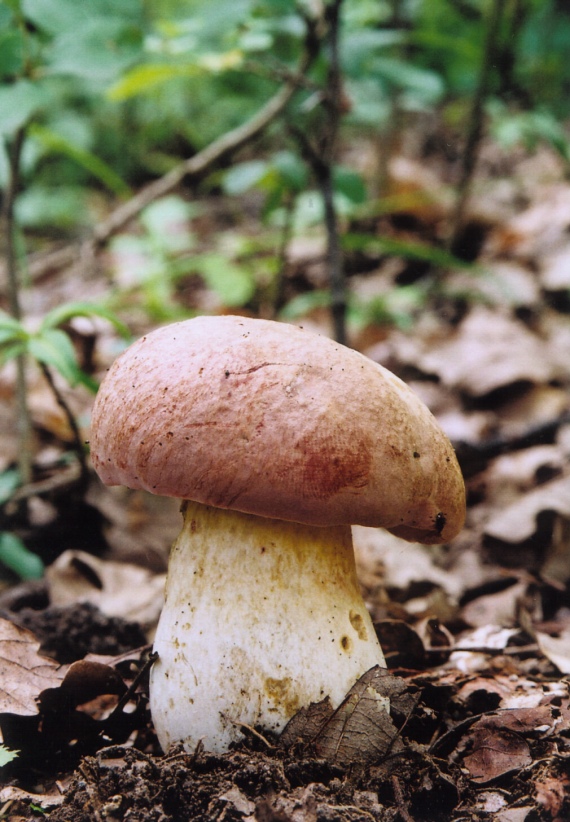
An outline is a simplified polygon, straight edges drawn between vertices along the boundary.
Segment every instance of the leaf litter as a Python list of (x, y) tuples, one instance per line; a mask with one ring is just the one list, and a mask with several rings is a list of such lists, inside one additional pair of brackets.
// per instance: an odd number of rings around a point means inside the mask
[[(405, 378), (428, 403), (456, 445), (468, 483), (469, 507), (466, 529), (452, 544), (432, 549), (404, 545), (381, 531), (354, 529), (359, 576), (388, 661), (389, 672), (373, 670), (353, 688), (336, 712), (325, 703), (300, 712), (279, 741), (246, 729), (245, 741), (227, 754), (159, 750), (147, 708), (148, 645), (161, 604), (163, 576), (172, 524), (172, 504), (92, 485), (88, 503), (99, 520), (100, 556), (96, 558), (77, 533), (62, 537), (44, 583), (24, 584), (0, 593), (2, 614), (0, 726), (6, 746), (20, 753), (2, 768), (1, 812), (10, 819), (31, 819), (37, 806), (52, 820), (245, 820), (249, 822), (315, 822), (319, 820), (435, 820), (494, 819), (504, 822), (559, 822), (570, 817), (570, 622), (569, 399), (570, 372), (567, 273), (570, 189), (567, 184), (547, 182), (534, 187), (525, 210), (474, 200), (472, 221), (487, 220), (477, 262), (485, 274), (450, 272), (440, 291), (415, 319), (414, 331), (360, 329), (358, 347)], [(65, 422), (39, 382), (31, 385), (39, 458), (49, 480), (66, 448)], [(355, 291), (380, 281), (384, 290), (424, 276), (409, 260), (378, 256), (376, 269), (354, 274)], [(65, 508), (40, 491), (31, 506), (40, 553), (64, 517)], [(420, 207), (407, 209), (423, 232), (438, 236), (450, 207), (443, 199), (436, 209)], [(119, 350), (109, 329), (97, 324), (95, 370), (103, 370)], [(322, 270), (321, 250), (306, 243), (304, 260), (291, 259), (291, 272), (301, 281), (302, 270)], [(64, 300), (83, 274), (58, 278), (55, 294)], [(2, 425), (2, 453), (12, 462), (14, 435)], [(87, 642), (60, 644), (75, 620)], [(0, 414), (11, 400), (10, 375), (2, 374)], [(74, 410), (88, 420), (90, 397), (73, 394)], [(395, 237), (407, 235), (387, 217), (376, 226)], [(317, 308), (305, 323), (323, 329), (323, 314)], [(528, 168), (515, 185), (513, 203), (527, 184)], [(391, 715), (378, 712), (379, 701), (390, 695)], [(414, 187), (422, 189), (421, 165), (413, 171)], [(404, 168), (394, 187), (409, 185)], [(137, 625), (138, 633), (125, 633), (125, 625)], [(110, 645), (96, 645), (107, 633)], [(54, 299), (43, 287), (43, 301)]]

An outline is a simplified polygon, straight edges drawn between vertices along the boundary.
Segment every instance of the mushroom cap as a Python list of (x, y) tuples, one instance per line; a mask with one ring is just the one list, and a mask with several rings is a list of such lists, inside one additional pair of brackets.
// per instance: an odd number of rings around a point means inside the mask
[(116, 360), (101, 385), (93, 410), (91, 432), (91, 454), (94, 467), (104, 484), (121, 485), (261, 516), (321, 526), (352, 524), (383, 527), (411, 542), (442, 543), (456, 535), (463, 525), (465, 513), (465, 488), (454, 450), (429, 410), (404, 382), (368, 358), (325, 337), (283, 323), (233, 316), (196, 318), (162, 327), (139, 339)]

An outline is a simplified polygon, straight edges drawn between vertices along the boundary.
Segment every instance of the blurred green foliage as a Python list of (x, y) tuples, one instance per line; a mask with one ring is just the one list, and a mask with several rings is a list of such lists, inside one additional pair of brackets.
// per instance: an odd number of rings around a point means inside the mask
[[(50, 235), (81, 232), (101, 218), (102, 200), (128, 198), (140, 185), (165, 172), (253, 114), (275, 91), (301, 54), (305, 29), (301, 8), (307, 13), (319, 3), (285, 0), (121, 0), (0, 0), (0, 190), (8, 181), (8, 146), (20, 129), (26, 132), (16, 213), (21, 228)], [(461, 133), (484, 59), (485, 25), (493, 0), (345, 0), (342, 8), (341, 63), (347, 108), (341, 137), (347, 142), (360, 134), (381, 137), (395, 127), (399, 113), (429, 113)], [(568, 161), (570, 146), (564, 124), (570, 110), (570, 61), (566, 58), (570, 32), (570, 7), (555, 0), (510, 0), (504, 4), (496, 63), (492, 67), (491, 90), (486, 108), (489, 128), (503, 146), (549, 144)], [(287, 225), (292, 234), (322, 221), (322, 209), (311, 174), (284, 128), (275, 126), (256, 144), (256, 154), (204, 180), (202, 192), (223, 190), (230, 197), (259, 192), (268, 231)], [(153, 226), (160, 209), (173, 208), (171, 202), (144, 213), (141, 238), (130, 238), (147, 260), (139, 275), (149, 313), (157, 319), (176, 316), (175, 283), (189, 271), (188, 257), (196, 251), (189, 227), (183, 250), (167, 247), (171, 240)], [(232, 277), (220, 278), (214, 266), (223, 250), (200, 251), (193, 266), (212, 288), (224, 292), (227, 306), (250, 302), (257, 286), (254, 272), (233, 259)], [(319, 95), (326, 84), (328, 64), (323, 53), (305, 78), (288, 116), (308, 132), (319, 129)], [(351, 218), (372, 195), (369, 184), (355, 169), (339, 167), (335, 171), (335, 203), (341, 217)]]
[[(7, 138), (28, 121), (34, 122), (24, 160), (25, 169), (39, 188), (101, 186), (120, 196), (147, 178), (164, 172), (182, 156), (188, 156), (249, 116), (277, 87), (280, 71), (293, 66), (302, 46), (304, 23), (291, 0), (160, 0), (152, 3), (141, 0), (0, 0), (0, 134)], [(458, 118), (475, 87), (482, 59), (485, 13), (492, 0), (413, 0), (395, 3), (376, 0), (344, 0), (341, 64), (351, 105), (345, 127), (380, 130), (388, 125), (395, 106), (408, 111), (450, 109)], [(568, 116), (570, 71), (566, 48), (570, 38), (570, 9), (554, 0), (512, 0), (504, 17), (500, 61), (494, 73), (493, 91), (510, 115), (536, 111), (558, 123)], [(326, 68), (323, 60), (317, 62), (303, 97), (311, 96), (310, 84), (322, 82)], [(540, 139), (552, 140), (552, 130), (539, 123), (534, 132)], [(40, 223), (30, 201), (23, 215), (26, 222)], [(6, 155), (0, 159), (0, 185), (6, 178)], [(46, 201), (36, 197), (36, 210), (41, 214)], [(284, 149), (276, 135), (273, 148)]]

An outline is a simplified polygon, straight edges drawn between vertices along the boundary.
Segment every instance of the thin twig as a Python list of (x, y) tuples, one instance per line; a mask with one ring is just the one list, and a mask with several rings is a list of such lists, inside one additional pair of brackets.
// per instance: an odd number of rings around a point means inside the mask
[(45, 363), (39, 362), (39, 366), (54, 396), (57, 403), (62, 410), (66, 418), (72, 433), (72, 437), (73, 449), (77, 457), (80, 468), (80, 475), (79, 480), (80, 484), (87, 484), (89, 477), (89, 471), (82, 438), (76, 419), (67, 402), (56, 384), (50, 369)]
[(414, 822), (413, 818), (410, 814), (408, 808), (408, 804), (405, 799), (400, 782), (397, 776), (395, 774), (392, 778), (392, 784), (394, 796), (399, 814), (404, 821), (405, 822)]
[(487, 23), (482, 62), (477, 85), (472, 102), (467, 129), (466, 142), (462, 158), (460, 177), (458, 185), (458, 200), (456, 205), (447, 248), (454, 250), (457, 244), (463, 225), (466, 207), (471, 191), (472, 182), (479, 155), (484, 129), (484, 108), (489, 92), (493, 69), (495, 64), (501, 25), (506, 5), (506, 0), (493, 0)]
[(335, 0), (326, 7), (327, 37), (329, 56), (327, 87), (322, 95), (322, 104), (326, 117), (315, 145), (297, 126), (291, 126), (291, 131), (299, 144), (302, 152), (312, 169), (318, 185), (323, 203), (325, 226), (327, 238), (327, 263), (334, 337), (340, 344), (345, 344), (347, 338), (346, 329), (347, 289), (340, 238), (339, 223), (334, 200), (333, 170), (342, 106), (342, 94), (339, 49), (340, 21), (340, 11), (343, 0)]
[(293, 229), (293, 220), (295, 209), (295, 198), (291, 195), (286, 200), (284, 206), (284, 219), (280, 234), (278, 247), (276, 255), (277, 261), (277, 269), (271, 290), (271, 296), (269, 309), (271, 317), (275, 317), (284, 305), (285, 299), (285, 283), (287, 264), (287, 251), (292, 237)]
[(43, 480), (20, 486), (11, 497), (9, 501), (15, 503), (36, 496), (46, 496), (65, 489), (70, 489), (77, 486), (81, 477), (81, 472), (78, 464), (74, 463), (63, 470)]
[[(2, 225), (6, 247), (6, 260), (8, 303), (11, 315), (16, 319), (21, 319), (20, 291), (16, 247), (15, 203), (20, 183), (20, 161), (26, 134), (25, 126), (16, 131), (12, 143), (8, 146), (9, 168), (8, 182), (5, 189), (2, 213)], [(22, 483), (26, 484), (30, 482), (32, 477), (32, 450), (31, 445), (32, 429), (31, 418), (27, 399), (26, 360), (25, 354), (21, 354), (16, 357), (16, 395), (18, 446), (18, 468)]]
[(138, 686), (151, 667), (158, 658), (158, 652), (151, 652), (141, 668), (125, 692), (120, 698), (113, 711), (105, 721), (105, 725), (112, 727), (117, 718), (122, 712), (126, 704), (135, 696)]
[(254, 728), (247, 724), (242, 722), (236, 721), (224, 714), (224, 719), (234, 726), (245, 732), (249, 733), (263, 743), (268, 749), (273, 750), (275, 749), (275, 746), (268, 741), (265, 737)]

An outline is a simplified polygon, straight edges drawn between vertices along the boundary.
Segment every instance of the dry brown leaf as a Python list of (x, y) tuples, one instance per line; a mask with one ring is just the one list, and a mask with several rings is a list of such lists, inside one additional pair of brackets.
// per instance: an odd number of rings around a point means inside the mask
[(389, 674), (386, 669), (375, 667), (362, 676), (349, 691), (345, 699), (321, 729), (314, 741), (316, 753), (329, 761), (342, 767), (357, 762), (362, 763), (379, 761), (395, 746), (400, 744), (397, 731), (386, 708), (388, 699), (402, 692), (405, 688), (403, 681)]
[(546, 511), (553, 511), (565, 517), (570, 519), (570, 474), (544, 484), (529, 492), (504, 510), (492, 517), (485, 527), (485, 532), (488, 536), (508, 543), (515, 544), (523, 542), (534, 534), (536, 530), (536, 518), (539, 513)]
[(512, 218), (500, 231), (511, 238), (509, 251), (523, 258), (543, 257), (552, 254), (552, 250), (567, 245), (567, 229), (570, 210), (570, 187), (565, 183), (545, 186), (538, 195), (533, 190), (532, 205)]
[(477, 597), (465, 605), (461, 610), (461, 615), (467, 624), (476, 627), (482, 627), (490, 625), (503, 626), (512, 626), (516, 621), (518, 604), (527, 592), (528, 586), (526, 582), (520, 582), (510, 586), (502, 591)]
[[(500, 415), (501, 429), (506, 436), (514, 436), (527, 432), (530, 427), (551, 421), (559, 417), (569, 409), (570, 401), (567, 390), (561, 387), (544, 384), (532, 386), (522, 394), (502, 405)], [(565, 349), (558, 350), (559, 357), (566, 351), (570, 351), (570, 338)], [(557, 361), (549, 356), (553, 363)], [(564, 362), (567, 366), (568, 356)], [(549, 349), (550, 342), (546, 341)]]
[(147, 570), (134, 565), (103, 560), (81, 551), (66, 551), (46, 571), (52, 605), (65, 606), (80, 602), (89, 602), (97, 606), (103, 613), (139, 623), (146, 629), (154, 628), (163, 605), (164, 575), (155, 575)]
[(543, 308), (541, 312), (541, 329), (545, 338), (546, 352), (549, 359), (552, 364), (554, 372), (560, 380), (567, 381), (570, 377), (570, 357), (568, 353), (570, 349), (570, 325), (567, 315)]
[(543, 287), (549, 291), (556, 291), (570, 289), (570, 247), (567, 246), (542, 259), (540, 277)]
[(38, 655), (39, 643), (32, 633), (15, 625), (7, 620), (0, 619), (0, 713), (8, 713), (23, 716), (32, 716), (38, 714), (37, 696), (47, 688), (59, 688), (66, 671), (54, 661)]
[(102, 513), (104, 521), (104, 535), (114, 558), (121, 562), (133, 563), (160, 573), (166, 569), (170, 547), (180, 531), (182, 524), (179, 499), (158, 496), (142, 491), (136, 491), (122, 487), (106, 487), (98, 480), (90, 485), (86, 498), (88, 503)]
[(509, 808), (499, 811), (494, 819), (498, 822), (525, 822), (530, 813), (535, 811), (534, 806), (520, 806), (522, 807)]
[(497, 722), (498, 717), (482, 718), (472, 726), (469, 732), (462, 738), (461, 749), (472, 751), (463, 758), (463, 765), (469, 773), (471, 780), (480, 784), (486, 784), (507, 773), (529, 766), (532, 762), (529, 746), (525, 739)]
[(476, 276), (471, 272), (454, 272), (447, 281), (447, 287), (452, 291), (456, 290), (474, 297), (482, 297), (489, 303), (511, 307), (534, 306), (540, 302), (541, 298), (540, 290), (534, 272), (519, 263), (502, 261), (494, 261), (485, 266), (484, 272)]
[(561, 673), (566, 674), (570, 674), (570, 629), (555, 637), (540, 631), (535, 631), (535, 636), (541, 652), (556, 666)]
[(351, 764), (379, 761), (392, 749), (398, 750), (402, 745), (397, 730), (387, 709), (389, 699), (391, 711), (403, 721), (411, 712), (416, 704), (416, 698), (409, 690), (404, 680), (389, 673), (387, 669), (376, 666), (364, 674), (350, 690), (340, 706), (334, 711), (328, 698), (300, 710), (289, 722), (280, 737), (280, 742), (285, 748), (297, 744), (311, 745), (317, 755), (341, 767)]
[(381, 529), (368, 528), (363, 526), (353, 526), (353, 535), (356, 560), (360, 578), (365, 582), (367, 574), (381, 563), (384, 570), (384, 581), (387, 586), (405, 591), (415, 582), (429, 582), (441, 588), (452, 597), (459, 596), (463, 591), (463, 582), (454, 574), (446, 571), (436, 565), (434, 551), (421, 545), (413, 543), (406, 543)]
[(33, 793), (15, 786), (6, 786), (0, 789), (0, 804), (16, 801), (24, 801), (32, 804), (45, 810), (58, 806), (64, 801), (64, 794), (59, 791), (55, 785), (50, 792), (41, 794)]
[(472, 309), (455, 333), (435, 347), (420, 354), (416, 364), (426, 373), (435, 374), (447, 385), (477, 397), (486, 395), (495, 390), (522, 380), (539, 383), (548, 382), (554, 375), (543, 342), (519, 321), (488, 308), (479, 306)]
[(536, 781), (535, 786), (536, 798), (537, 802), (547, 810), (553, 820), (563, 820), (560, 815), (567, 800), (570, 784), (570, 780), (566, 776), (561, 778), (549, 777)]
[(489, 648), (502, 650), (506, 647), (510, 638), (517, 633), (517, 630), (491, 624), (486, 624), (476, 628), (471, 632), (461, 635), (457, 642), (462, 649), (473, 647), (473, 652), (467, 650), (455, 651), (450, 655), (448, 665), (465, 674), (488, 669), (488, 655), (477, 651), (478, 648)]
[(56, 711), (62, 706), (67, 709), (71, 706), (83, 705), (103, 695), (111, 695), (122, 696), (126, 690), (126, 686), (120, 675), (110, 666), (99, 662), (80, 660), (71, 664), (67, 670), (64, 678), (58, 688), (52, 688), (44, 689), (37, 699), (42, 711)]

